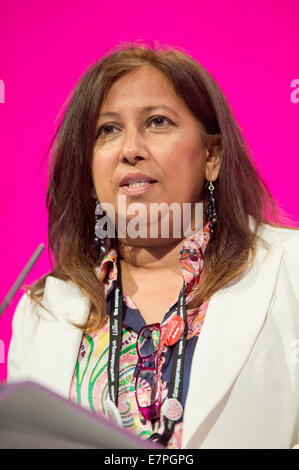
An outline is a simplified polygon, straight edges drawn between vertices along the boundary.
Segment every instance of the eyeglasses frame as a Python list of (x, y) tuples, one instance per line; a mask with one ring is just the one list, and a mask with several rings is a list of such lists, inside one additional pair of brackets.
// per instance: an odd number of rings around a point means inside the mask
[[(138, 358), (138, 370), (135, 383), (135, 396), (138, 408), (143, 417), (147, 420), (152, 420), (159, 417), (162, 403), (161, 390), (161, 381), (159, 380), (158, 367), (158, 362), (160, 353), (162, 349), (163, 344), (162, 331), (161, 327), (159, 323), (153, 323), (155, 324), (146, 325), (142, 327), (138, 335), (136, 342), (136, 347)], [(140, 374), (145, 371), (150, 371), (155, 373), (155, 386), (157, 391), (155, 400), (152, 404), (143, 407), (139, 403), (137, 391), (137, 386)], [(142, 356), (139, 347), (139, 342), (143, 332), (150, 328), (157, 328), (159, 332), (159, 342), (156, 350), (152, 353), (146, 356)], [(144, 363), (150, 361), (154, 356), (154, 367), (145, 367)]]

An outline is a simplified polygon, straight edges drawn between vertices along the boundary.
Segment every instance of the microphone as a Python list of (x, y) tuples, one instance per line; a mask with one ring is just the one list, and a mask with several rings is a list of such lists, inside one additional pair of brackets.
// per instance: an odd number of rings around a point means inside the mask
[(0, 317), (11, 301), (16, 292), (21, 285), (27, 275), (37, 260), (44, 248), (44, 244), (40, 244), (37, 248), (28, 262), (15, 282), (0, 306)]

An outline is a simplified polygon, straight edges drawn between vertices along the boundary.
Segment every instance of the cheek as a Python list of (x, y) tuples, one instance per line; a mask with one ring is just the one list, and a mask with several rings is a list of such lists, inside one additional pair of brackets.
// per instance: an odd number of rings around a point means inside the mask
[(195, 182), (200, 180), (205, 174), (205, 160), (203, 156), (203, 152), (201, 148), (182, 145), (176, 147), (171, 155), (169, 155), (169, 160), (165, 163), (170, 179), (173, 183), (177, 183), (179, 181), (183, 183), (185, 182), (189, 185), (195, 184)]
[(165, 147), (165, 152), (161, 152), (166, 156), (165, 160), (171, 161), (171, 163), (180, 167), (184, 166), (195, 167), (199, 167), (204, 164), (203, 155), (203, 151), (201, 141), (196, 137), (192, 134), (185, 133), (183, 136), (181, 135), (176, 139), (174, 139), (168, 147)]
[(97, 187), (108, 185), (111, 181), (111, 177), (113, 169), (112, 166), (112, 159), (106, 158), (103, 155), (95, 154), (92, 164), (92, 172), (95, 184)]
[(109, 170), (109, 165), (102, 160), (95, 158), (92, 164), (92, 170), (93, 180), (95, 188), (98, 198), (101, 202), (112, 202), (112, 198), (111, 189), (112, 186), (110, 182), (111, 180), (111, 173)]

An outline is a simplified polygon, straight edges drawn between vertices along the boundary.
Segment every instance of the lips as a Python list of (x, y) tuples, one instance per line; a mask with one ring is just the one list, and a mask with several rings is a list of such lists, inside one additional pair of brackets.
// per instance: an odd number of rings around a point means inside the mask
[(157, 180), (148, 175), (141, 173), (129, 173), (120, 181), (119, 186), (128, 186), (131, 182), (131, 184), (145, 182), (151, 183), (155, 183), (158, 181)]

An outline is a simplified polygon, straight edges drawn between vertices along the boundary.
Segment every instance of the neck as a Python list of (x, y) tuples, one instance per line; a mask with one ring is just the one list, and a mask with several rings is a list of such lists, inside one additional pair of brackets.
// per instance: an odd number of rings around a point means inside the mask
[(121, 261), (131, 270), (137, 269), (155, 272), (158, 271), (166, 271), (171, 270), (180, 271), (179, 254), (186, 239), (170, 239), (167, 243), (165, 240), (163, 245), (160, 244), (156, 246), (142, 246), (131, 243), (127, 240), (124, 242), (123, 240), (119, 240), (119, 252)]
[[(145, 273), (152, 272), (174, 271), (181, 274), (181, 269), (179, 257), (180, 252), (186, 240), (184, 236), (181, 238), (159, 238), (155, 239), (139, 238), (132, 239), (128, 238), (125, 239), (121, 238), (118, 239), (118, 243), (120, 258), (124, 267), (132, 271), (136, 269)], [(207, 221), (205, 219), (202, 224), (205, 225)], [(191, 229), (194, 230), (194, 222)]]

